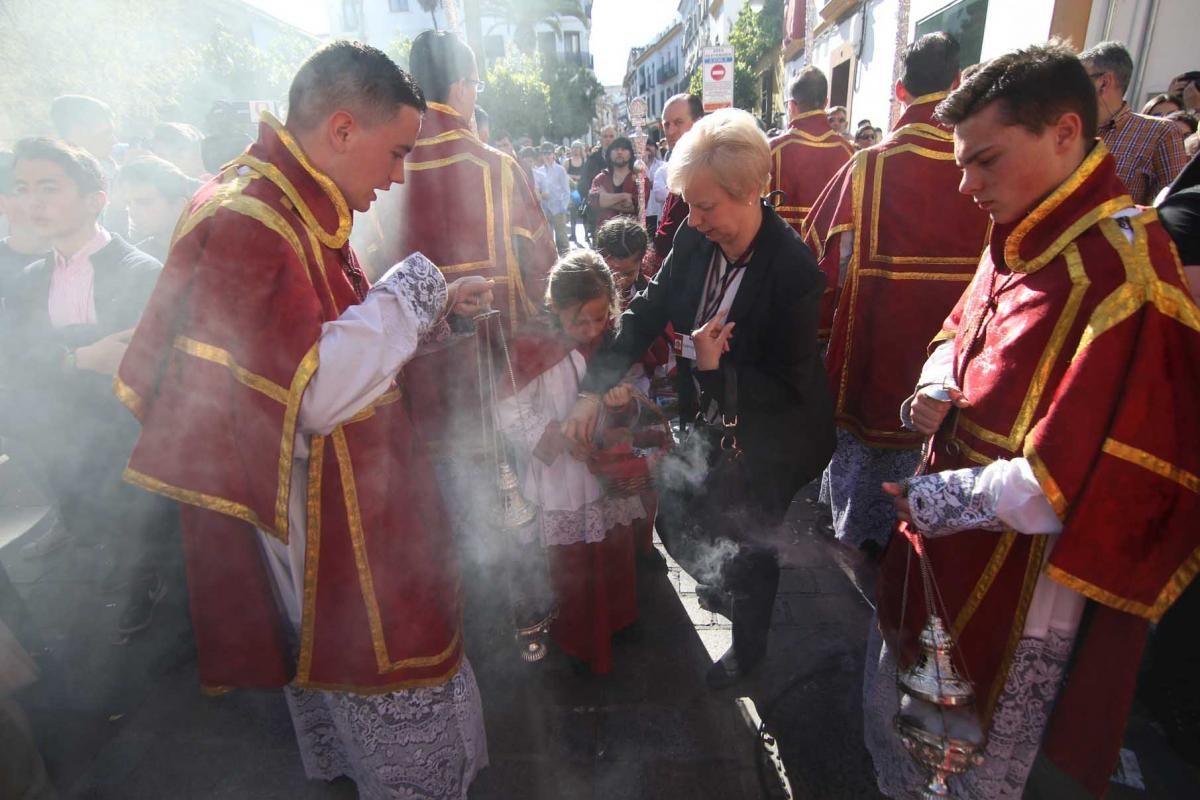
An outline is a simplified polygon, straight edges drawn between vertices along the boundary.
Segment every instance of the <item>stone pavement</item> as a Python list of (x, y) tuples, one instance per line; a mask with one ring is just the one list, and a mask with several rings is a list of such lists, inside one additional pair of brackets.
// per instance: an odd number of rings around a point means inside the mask
[[(691, 581), (676, 568), (640, 576), (641, 621), (636, 632), (618, 642), (613, 674), (603, 678), (578, 676), (554, 653), (541, 664), (524, 664), (518, 657), (503, 601), (488, 590), (489, 576), (469, 569), (463, 579), (468, 601), (468, 650), (482, 689), (492, 763), (471, 788), (471, 800), (607, 799), (736, 800), (755, 798), (876, 798), (869, 760), (861, 744), (860, 683), (864, 637), (870, 618), (871, 568), (827, 540), (817, 523), (811, 493), (798, 497), (789, 527), (777, 543), (785, 565), (767, 660), (744, 685), (714, 694), (703, 685), (703, 671), (730, 643), (728, 622), (699, 608)], [(52, 777), (63, 798), (158, 800), (355, 798), (355, 787), (345, 780), (330, 784), (305, 781), (284, 702), (279, 692), (241, 691), (210, 699), (198, 691), (182, 573), (176, 575), (152, 629), (123, 647), (111, 644), (120, 598), (99, 592), (106, 556), (103, 546), (71, 548), (43, 561), (24, 561), (12, 545), (0, 549), (0, 557), (47, 635), (43, 680), (22, 695)], [(1118, 798), (1200, 797), (1200, 781), (1167, 750), (1150, 722), (1135, 718), (1129, 735), (1149, 791), (1109, 793)], [(781, 758), (783, 779), (760, 754), (756, 724), (760, 718)]]

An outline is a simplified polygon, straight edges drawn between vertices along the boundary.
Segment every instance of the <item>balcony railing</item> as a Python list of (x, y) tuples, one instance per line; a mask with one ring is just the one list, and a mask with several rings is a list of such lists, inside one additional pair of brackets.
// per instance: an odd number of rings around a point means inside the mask
[(565, 64), (590, 69), (594, 67), (594, 60), (592, 54), (585, 52), (577, 52), (563, 52), (543, 53), (543, 58)]

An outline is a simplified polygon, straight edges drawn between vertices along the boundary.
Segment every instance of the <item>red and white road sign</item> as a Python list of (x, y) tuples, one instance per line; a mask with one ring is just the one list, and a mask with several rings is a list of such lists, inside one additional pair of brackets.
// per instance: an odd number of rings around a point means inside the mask
[(701, 50), (703, 68), (703, 92), (702, 96), (703, 106), (706, 112), (733, 106), (734, 70), (734, 49), (731, 45), (706, 47)]

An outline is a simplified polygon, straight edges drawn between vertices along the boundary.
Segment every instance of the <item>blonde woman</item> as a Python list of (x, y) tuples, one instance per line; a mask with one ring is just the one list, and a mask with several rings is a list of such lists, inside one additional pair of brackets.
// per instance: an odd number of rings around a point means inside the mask
[[(826, 279), (798, 235), (761, 198), (772, 165), (767, 139), (748, 112), (724, 109), (702, 119), (679, 141), (668, 165), (668, 185), (688, 203), (691, 211), (659, 273), (622, 315), (616, 339), (599, 352), (580, 385), (581, 394), (564, 430), (579, 441), (589, 440), (604, 395), (670, 324), (675, 332), (681, 421), (693, 428), (678, 452), (693, 459), (663, 477), (656, 527), (670, 554), (703, 585), (699, 592), (703, 604), (733, 621), (733, 647), (707, 671), (711, 688), (730, 686), (763, 659), (779, 573), (777, 556), (768, 543), (770, 530), (781, 523), (795, 493), (823, 470), (834, 448), (832, 406), (816, 337), (818, 307)], [(736, 443), (742, 454), (733, 480), (719, 477), (727, 462), (719, 454)], [(735, 423), (723, 437), (720, 422)]]

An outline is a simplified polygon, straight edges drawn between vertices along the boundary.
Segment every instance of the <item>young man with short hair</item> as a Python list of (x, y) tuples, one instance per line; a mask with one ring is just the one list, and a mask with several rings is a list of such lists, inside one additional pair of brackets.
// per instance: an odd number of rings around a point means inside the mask
[(133, 235), (137, 241), (137, 247), (165, 263), (173, 231), (186, 205), (201, 184), (189, 178), (173, 164), (155, 156), (143, 156), (131, 161), (121, 168), (118, 177), (118, 185), (128, 210)]
[(772, 160), (770, 191), (782, 193), (775, 211), (799, 233), (803, 234), (804, 222), (819, 195), (833, 176), (842, 168), (854, 153), (854, 148), (829, 125), (824, 108), (828, 98), (828, 83), (824, 74), (816, 67), (809, 66), (800, 70), (790, 86), (787, 102), (789, 129), (770, 141)]
[(1187, 164), (1183, 135), (1174, 124), (1167, 120), (1134, 113), (1124, 98), (1128, 89), (1133, 69), (1132, 57), (1122, 43), (1106, 40), (1084, 51), (1079, 55), (1094, 85), (1099, 124), (1099, 134), (1116, 161), (1117, 174), (1137, 204), (1152, 205), (1160, 190), (1171, 184)]
[[(1200, 422), (1200, 312), (1188, 297), (1170, 240), (1153, 211), (1139, 211), (1118, 178), (1114, 159), (1097, 136), (1094, 81), (1069, 47), (1052, 42), (995, 57), (938, 106), (938, 117), (954, 127), (955, 159), (963, 172), (959, 190), (991, 215), (994, 225), (972, 282), (936, 338), (914, 395), (900, 411), (916, 431), (932, 437), (922, 475), (886, 486), (906, 527), (892, 541), (882, 565), (876, 623), (870, 633), (864, 691), (865, 736), (885, 795), (906, 798), (925, 782), (894, 732), (900, 692), (896, 675), (912, 665), (931, 602), (954, 639), (953, 659), (973, 688), (985, 743), (981, 764), (949, 780), (955, 798), (1021, 797), (1036, 760), (1038, 778), (1070, 779), (1093, 796), (1104, 795), (1119, 752), (1150, 622), (1158, 620), (1194, 577), (1200, 538)], [(938, 725), (938, 709), (918, 699), (906, 706), (905, 717)], [(922, 567), (932, 574), (935, 598), (924, 597)]]
[(14, 146), (15, 197), (37, 234), (52, 247), (51, 255), (26, 267), (6, 291), (6, 329), (3, 345), (6, 374), (20, 377), (9, 385), (13, 395), (12, 413), (26, 424), (10, 434), (36, 445), (56, 501), (61, 523), (25, 547), (26, 556), (43, 556), (68, 543), (109, 544), (118, 554), (113, 576), (128, 575), (132, 596), (119, 621), (119, 633), (126, 637), (146, 628), (167, 587), (164, 579), (171, 524), (168, 504), (123, 483), (120, 476), (137, 432), (111, 396), (112, 377), (158, 277), (161, 263), (103, 228), (98, 221), (107, 203), (106, 184), (99, 163), (84, 151), (50, 139), (24, 139)]
[(313, 779), (353, 778), (362, 796), (462, 797), (487, 758), (478, 689), (464, 651), (454, 542), (434, 479), (396, 382), (402, 368), (449, 310), (475, 314), (490, 284), (451, 285), (427, 259), (415, 255), (371, 287), (348, 243), (354, 212), (366, 212), (379, 192), (405, 180), (405, 160), (417, 143), (425, 101), (418, 86), (381, 51), (359, 43), (334, 41), (309, 56), (292, 82), (286, 125), (265, 114), (256, 144), (196, 194), (181, 225), (166, 269), (116, 378), (116, 392), (144, 426), (125, 475), (130, 481), (180, 501), (201, 682), (207, 687), (285, 687), (306, 772)]

